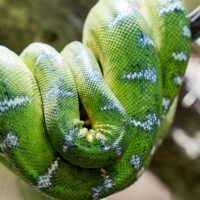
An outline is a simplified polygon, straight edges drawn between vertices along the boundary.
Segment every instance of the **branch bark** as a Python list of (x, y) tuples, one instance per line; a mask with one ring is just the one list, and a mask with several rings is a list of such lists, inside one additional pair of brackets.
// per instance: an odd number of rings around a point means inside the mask
[(192, 40), (195, 41), (199, 36), (200, 38), (200, 6), (198, 7), (192, 12), (188, 15), (188, 16), (190, 20), (190, 24), (192, 35)]

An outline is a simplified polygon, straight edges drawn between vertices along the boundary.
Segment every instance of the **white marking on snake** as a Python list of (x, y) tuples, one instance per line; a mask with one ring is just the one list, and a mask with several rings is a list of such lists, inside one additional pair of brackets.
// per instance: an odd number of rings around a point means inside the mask
[(146, 120), (145, 122), (141, 122), (134, 119), (130, 118), (131, 123), (133, 126), (142, 128), (147, 131), (151, 131), (149, 132), (153, 131), (154, 127), (158, 124), (158, 118), (155, 113), (153, 114), (149, 114), (146, 116)]
[(183, 36), (190, 38), (191, 38), (191, 31), (187, 25), (186, 24), (183, 28)]
[(101, 143), (101, 147), (104, 151), (108, 151), (110, 148), (105, 142), (105, 141), (101, 139), (100, 141)]
[(125, 132), (123, 131), (122, 130), (119, 136), (116, 141), (112, 144), (112, 147), (115, 148), (116, 155), (119, 156), (122, 154), (122, 150), (120, 142), (124, 136)]
[(140, 80), (140, 79), (148, 81), (153, 84), (155, 84), (157, 81), (157, 73), (155, 69), (153, 68), (147, 67), (149, 68), (143, 69), (140, 71), (139, 71), (132, 73), (125, 74), (120, 78), (133, 81), (134, 80)]
[(44, 175), (38, 177), (38, 188), (50, 189), (52, 183), (51, 182), (52, 177), (55, 172), (58, 168), (58, 163), (60, 159), (61, 158), (57, 158), (48, 170), (48, 172)]
[(101, 111), (111, 110), (124, 111), (124, 108), (119, 104), (115, 103), (111, 103), (109, 104), (108, 104), (101, 108)]
[(134, 16), (137, 12), (138, 12), (136, 7), (132, 4), (128, 2), (124, 1), (126, 2), (123, 2), (119, 3), (114, 5), (116, 5), (115, 9), (117, 13), (116, 12), (116, 17), (112, 18), (112, 20), (107, 24), (108, 28), (112, 28), (117, 25), (121, 22), (122, 22), (128, 17)]
[(45, 59), (47, 59), (52, 57), (55, 55), (50, 51), (48, 50), (50, 49), (45, 48), (46, 51), (41, 53), (37, 58), (35, 63), (36, 65), (37, 66), (45, 61)]
[(100, 170), (102, 178), (103, 176), (104, 181), (102, 185), (96, 186), (92, 188), (93, 198), (95, 200), (99, 200), (99, 197), (102, 191), (102, 190), (106, 189), (105, 190), (111, 189), (115, 184), (114, 182), (110, 177), (105, 169), (101, 168)]
[(72, 128), (69, 132), (64, 135), (64, 139), (65, 141), (63, 147), (63, 152), (67, 152), (68, 148), (73, 145), (75, 144), (75, 140), (74, 135), (76, 132), (77, 134), (79, 130), (80, 129), (76, 126)]
[[(112, 146), (115, 150), (117, 156), (120, 156), (122, 152), (121, 146), (120, 145), (120, 141), (123, 136), (124, 136), (124, 132), (121, 132), (120, 136), (117, 139), (112, 145)], [(111, 148), (110, 147), (106, 145), (105, 140), (106, 140), (105, 136), (101, 135), (103, 134), (98, 133), (96, 136), (96, 138), (100, 139), (101, 141), (102, 148), (106, 151), (107, 151)], [(101, 131), (107, 133), (109, 133), (111, 136), (112, 132), (113, 131), (107, 131), (109, 130), (99, 128), (99, 129), (94, 130), (97, 131)], [(98, 125), (98, 127), (108, 127), (114, 129), (116, 128), (112, 126), (107, 124), (108, 125), (101, 124), (103, 125)]]
[[(99, 139), (106, 140), (106, 137), (100, 133), (99, 132), (96, 134), (96, 138)], [(99, 129), (94, 131), (97, 132), (99, 130), (101, 129)], [(104, 131), (103, 128), (102, 130)]]
[[(124, 132), (122, 132), (118, 138), (112, 145), (112, 146), (115, 150), (117, 156), (120, 156), (122, 151), (121, 148), (120, 143), (121, 139), (124, 135)], [(96, 138), (100, 140), (101, 146), (101, 148), (105, 151), (107, 151), (111, 148), (106, 144), (105, 140), (106, 140), (105, 136), (100, 133), (97, 133), (96, 136)], [(94, 130), (96, 131), (100, 130), (104, 132), (108, 132), (109, 134), (113, 134), (111, 133), (113, 132), (102, 129), (96, 129), (98, 130)]]
[(167, 98), (163, 98), (162, 101), (163, 110), (162, 115), (162, 119), (164, 119), (166, 115), (171, 102), (171, 99)]
[(161, 16), (165, 14), (168, 14), (173, 12), (176, 11), (183, 13), (185, 13), (185, 9), (183, 3), (180, 1), (176, 1), (171, 3), (170, 4), (161, 6), (159, 10), (158, 15)]
[(137, 155), (132, 155), (131, 160), (130, 158), (130, 163), (134, 169), (137, 169), (135, 170), (139, 169), (142, 163), (142, 162), (141, 158)]
[(6, 136), (6, 137), (3, 143), (3, 146), (11, 148), (15, 148), (19, 145), (18, 140), (18, 138), (13, 132), (9, 132)]
[(176, 61), (181, 61), (179, 62), (186, 61), (187, 61), (187, 53), (186, 52), (182, 52), (178, 53), (174, 52), (172, 55)]
[[(44, 50), (45, 51), (41, 53), (37, 58), (35, 63), (36, 67), (41, 67), (46, 69), (50, 72), (54, 72), (57, 71), (59, 65), (61, 67), (63, 65), (64, 61), (65, 60), (61, 57), (60, 56), (54, 49), (48, 47), (42, 46), (39, 45), (40, 48)], [(48, 66), (46, 63), (48, 59)], [(56, 66), (55, 64), (56, 62)]]
[(153, 41), (150, 37), (143, 34), (144, 33), (139, 33), (137, 36), (137, 38), (139, 45), (143, 48), (151, 46), (155, 46), (154, 42)]
[(50, 88), (50, 90), (46, 93), (45, 98), (46, 99), (50, 97), (56, 97), (60, 96), (65, 97), (71, 97), (75, 95), (70, 91), (66, 91), (59, 88), (59, 86), (52, 86), (54, 87)]
[(22, 105), (24, 105), (31, 100), (29, 99), (31, 98), (25, 97), (22, 96), (22, 97), (17, 96), (17, 97), (9, 99), (4, 99), (0, 101), (0, 115), (1, 115), (9, 110), (9, 109), (21, 106)]
[(119, 156), (121, 155), (122, 151), (120, 144), (120, 138), (118, 138), (112, 145), (113, 148), (115, 148), (116, 155)]
[(174, 83), (178, 86), (181, 86), (183, 81), (184, 77), (183, 75), (176, 75), (178, 76), (174, 79)]
[(105, 140), (106, 140), (105, 136), (100, 133), (97, 133), (96, 136), (96, 138), (100, 140), (101, 146), (101, 148), (105, 151), (107, 151), (111, 148), (106, 144)]

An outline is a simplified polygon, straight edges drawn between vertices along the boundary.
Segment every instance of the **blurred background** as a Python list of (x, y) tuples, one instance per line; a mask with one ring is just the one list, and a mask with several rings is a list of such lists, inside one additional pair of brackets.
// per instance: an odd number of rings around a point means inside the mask
[[(157, 151), (151, 163), (150, 167), (134, 185), (125, 190), (107, 198), (107, 200), (200, 200), (200, 39), (192, 43), (192, 52), (190, 62), (186, 74), (184, 83), (181, 89), (178, 107), (173, 125), (161, 147)], [(97, 0), (9, 0), (0, 0), (0, 44), (6, 46), (17, 53), (19, 53), (29, 44), (36, 41), (48, 43), (54, 47), (59, 51), (62, 50), (65, 45), (74, 40), (81, 40), (83, 24), (88, 12)], [(21, 180), (0, 163), (0, 200), (47, 200), (48, 198), (42, 196), (34, 191)], [(200, 5), (200, 0), (186, 0), (187, 7), (189, 12)], [(142, 0), (135, 0), (138, 5), (141, 5)]]

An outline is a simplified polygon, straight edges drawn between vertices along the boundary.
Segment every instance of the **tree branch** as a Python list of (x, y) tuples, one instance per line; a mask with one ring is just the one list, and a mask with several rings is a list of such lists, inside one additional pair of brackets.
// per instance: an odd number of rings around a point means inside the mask
[(200, 6), (198, 7), (188, 15), (189, 20), (190, 18), (190, 23), (192, 35), (192, 41), (195, 41), (199, 36), (200, 38)]

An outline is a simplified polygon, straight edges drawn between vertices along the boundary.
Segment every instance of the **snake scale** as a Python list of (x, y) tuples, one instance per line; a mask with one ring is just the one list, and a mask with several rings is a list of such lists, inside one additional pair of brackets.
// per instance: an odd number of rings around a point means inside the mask
[[(191, 34), (183, 0), (147, 0), (141, 9), (137, 8), (131, 0), (100, 0), (91, 10), (85, 22), (83, 33), (83, 42), (73, 42), (66, 46), (60, 54), (51, 46), (41, 43), (30, 44), (19, 56), (5, 47), (0, 46), (0, 128), (1, 156), (5, 158), (15, 172), (36, 189), (46, 195), (56, 199), (85, 200), (103, 198), (127, 187), (136, 181), (148, 166), (156, 147), (160, 142), (171, 123), (176, 105), (179, 88), (182, 82), (190, 53)], [(80, 107), (84, 108), (84, 119), (80, 114)]]

